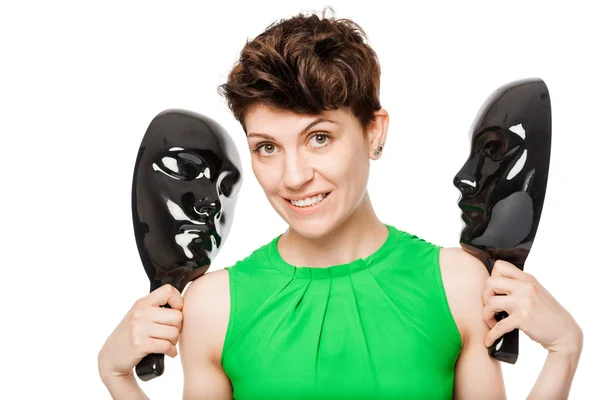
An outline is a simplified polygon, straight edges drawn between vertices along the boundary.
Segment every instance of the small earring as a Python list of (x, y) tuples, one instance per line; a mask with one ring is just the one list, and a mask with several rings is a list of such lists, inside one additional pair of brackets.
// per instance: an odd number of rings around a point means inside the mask
[(375, 156), (379, 156), (379, 155), (383, 149), (384, 142), (382, 141), (379, 146), (378, 146), (376, 150), (375, 149), (373, 153)]

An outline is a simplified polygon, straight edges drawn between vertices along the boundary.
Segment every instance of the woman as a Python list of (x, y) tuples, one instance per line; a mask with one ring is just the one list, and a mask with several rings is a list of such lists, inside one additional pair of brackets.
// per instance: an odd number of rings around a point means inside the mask
[[(251, 152), (252, 169), (273, 208), (289, 225), (289, 229), (233, 266), (201, 276), (186, 289), (185, 299), (171, 286), (164, 286), (138, 301), (107, 340), (99, 355), (99, 371), (113, 398), (145, 398), (131, 371), (145, 354), (162, 352), (175, 357), (178, 338), (185, 380), (185, 399), (274, 398), (506, 398), (499, 362), (488, 355), (488, 347), (503, 334), (518, 328), (549, 351), (547, 362), (532, 391), (530, 398), (567, 398), (584, 339), (581, 330), (569, 313), (531, 276), (509, 263), (498, 261), (490, 278), (484, 265), (460, 248), (442, 248), (378, 220), (367, 191), (370, 161), (380, 158), (386, 141), (389, 115), (379, 104), (379, 63), (361, 28), (351, 21), (300, 15), (275, 24), (245, 46), (222, 91), (245, 132)], [(497, 324), (493, 314), (505, 309), (511, 316)], [(158, 308), (168, 302), (172, 309)]]

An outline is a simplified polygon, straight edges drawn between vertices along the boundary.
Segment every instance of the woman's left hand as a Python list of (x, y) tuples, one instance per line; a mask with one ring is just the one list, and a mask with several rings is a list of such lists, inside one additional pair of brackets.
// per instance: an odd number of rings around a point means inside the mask
[[(534, 277), (508, 262), (497, 260), (493, 268), (483, 293), (484, 319), (490, 329), (485, 342), (486, 347), (490, 346), (504, 334), (518, 328), (550, 352), (570, 353), (580, 352), (583, 344), (583, 335), (580, 327), (567, 310), (561, 306), (558, 302)], [(498, 322), (493, 316), (500, 311), (505, 311), (510, 315)]]

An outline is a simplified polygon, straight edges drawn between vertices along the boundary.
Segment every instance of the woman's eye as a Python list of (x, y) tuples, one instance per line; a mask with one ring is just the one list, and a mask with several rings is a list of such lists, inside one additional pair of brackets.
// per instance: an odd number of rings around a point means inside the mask
[[(270, 143), (262, 143), (264, 144), (260, 144), (252, 151), (259, 153), (259, 155), (264, 156), (266, 153), (266, 155), (270, 155), (275, 153), (275, 145), (274, 145)], [(263, 153), (262, 149), (263, 150), (265, 151)]]
[(321, 147), (327, 143), (329, 139), (329, 136), (324, 134), (317, 134), (313, 136), (312, 135), (311, 140), (316, 139), (316, 143), (322, 146), (317, 146), (317, 147)]
[(274, 152), (274, 148), (276, 148), (271, 144), (265, 144), (265, 145), (261, 147), (266, 151), (267, 154), (272, 154)]

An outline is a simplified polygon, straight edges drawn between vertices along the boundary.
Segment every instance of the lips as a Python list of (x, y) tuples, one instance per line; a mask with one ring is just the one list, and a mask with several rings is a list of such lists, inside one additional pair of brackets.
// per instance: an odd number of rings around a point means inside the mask
[(293, 199), (289, 198), (283, 198), (289, 201), (293, 200), (296, 201), (303, 200), (317, 196), (321, 194), (325, 195), (325, 196), (329, 194), (331, 192), (315, 192), (315, 193), (304, 195), (306, 196), (294, 198)]
[(314, 213), (318, 211), (322, 205), (322, 204), (326, 202), (330, 196), (331, 193), (329, 191), (321, 201), (315, 204), (308, 206), (296, 206), (289, 200), (285, 199), (288, 205), (296, 214), (303, 215), (309, 215)]
[(466, 210), (461, 213), (461, 217), (465, 218), (465, 217), (470, 219), (471, 220), (476, 217), (482, 215), (480, 212), (471, 210)]
[(483, 214), (484, 210), (479, 206), (471, 204), (465, 203), (459, 203), (458, 205), (461, 210), (463, 210), (463, 213), (469, 212), (474, 213), (478, 213)]

